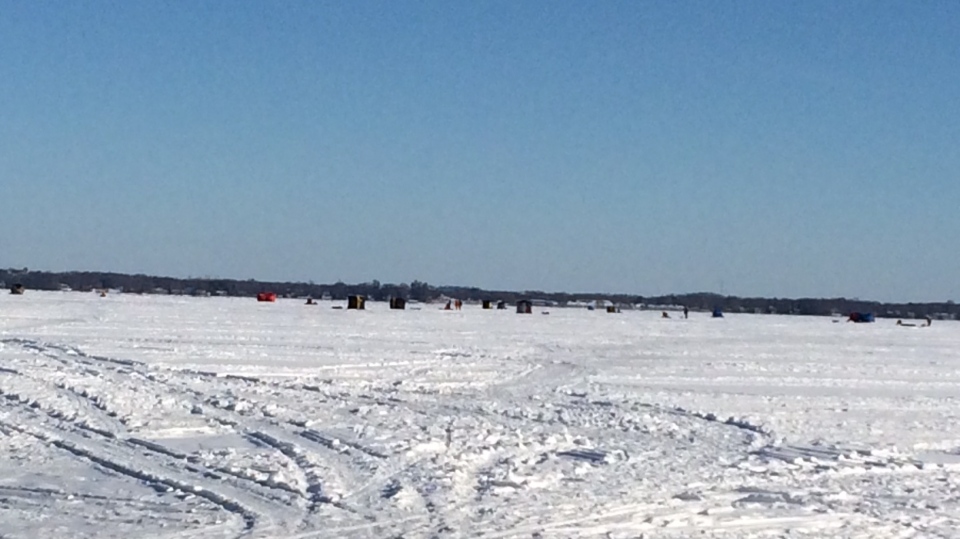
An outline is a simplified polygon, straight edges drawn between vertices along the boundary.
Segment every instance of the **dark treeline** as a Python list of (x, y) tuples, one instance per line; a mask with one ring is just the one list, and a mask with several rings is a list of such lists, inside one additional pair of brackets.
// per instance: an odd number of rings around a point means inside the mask
[(887, 303), (841, 298), (745, 298), (707, 293), (693, 293), (648, 297), (626, 294), (577, 293), (532, 291), (491, 291), (474, 287), (434, 286), (419, 281), (397, 284), (383, 284), (377, 281), (355, 284), (338, 283), (326, 284), (207, 278), (180, 278), (101, 272), (54, 272), (32, 271), (25, 268), (0, 270), (0, 280), (7, 288), (19, 283), (29, 290), (62, 290), (90, 291), (108, 289), (140, 294), (174, 294), (193, 295), (254, 296), (259, 292), (272, 291), (283, 297), (299, 298), (328, 296), (341, 301), (349, 295), (361, 295), (376, 301), (385, 301), (392, 297), (425, 302), (444, 297), (458, 298), (467, 301), (491, 300), (512, 303), (524, 298), (562, 306), (579, 302), (605, 301), (627, 308), (642, 306), (655, 309), (668, 309), (685, 306), (695, 311), (708, 311), (718, 307), (728, 312), (813, 315), (844, 315), (854, 311), (875, 313), (879, 317), (906, 318), (930, 316), (936, 318), (956, 318), (960, 313), (960, 308), (952, 301), (937, 303)]

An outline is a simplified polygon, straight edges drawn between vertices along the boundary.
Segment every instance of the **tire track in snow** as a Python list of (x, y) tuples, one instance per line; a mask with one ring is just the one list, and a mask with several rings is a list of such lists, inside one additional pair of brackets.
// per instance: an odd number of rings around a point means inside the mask
[[(387, 501), (393, 497), (383, 494), (393, 485), (411, 492), (416, 491), (420, 499), (427, 503), (425, 513), (415, 518), (397, 517), (380, 518), (381, 513), (391, 515), (395, 510), (389, 507), (380, 507), (377, 513), (361, 514), (371, 522), (370, 529), (390, 529), (391, 523), (415, 521), (421, 523), (414, 529), (422, 531), (430, 527), (429, 521), (435, 522), (434, 530), (450, 529), (443, 523), (443, 518), (440, 513), (430, 510), (431, 503), (424, 498), (424, 493), (421, 487), (400, 486), (397, 479), (406, 473), (415, 469), (428, 459), (427, 455), (410, 462), (396, 454), (390, 455), (359, 443), (332, 436), (306, 427), (304, 422), (296, 421), (288, 421), (286, 426), (298, 427), (294, 434), (330, 450), (335, 455), (351, 456), (353, 461), (365, 466), (365, 461), (369, 460), (375, 464), (375, 469), (385, 470), (385, 473), (376, 473), (361, 485), (344, 495), (336, 505), (341, 508), (355, 510), (344, 504), (348, 500), (355, 500), (370, 493), (374, 488), (380, 494), (377, 498), (366, 500), (369, 506), (376, 501)], [(361, 401), (375, 399), (379, 404), (380, 400), (365, 394), (357, 395), (346, 392), (338, 392), (334, 400), (339, 403), (346, 402), (352, 399)], [(279, 442), (267, 439), (268, 443), (279, 448), (290, 456), (295, 456), (286, 442)], [(444, 503), (444, 509), (454, 510), (454, 506)], [(284, 433), (289, 433), (288, 429), (283, 429)], [(257, 383), (247, 379), (246, 382)], [(280, 426), (275, 421), (274, 426)], [(407, 533), (413, 533), (408, 528)], [(286, 389), (293, 389), (287, 385)]]
[(299, 432), (300, 436), (335, 451), (348, 451), (351, 449), (378, 459), (389, 459), (388, 455), (355, 442), (327, 436), (318, 431), (311, 429), (305, 428)]
[[(158, 474), (145, 471), (146, 463), (132, 456), (128, 460), (133, 463), (140, 462), (139, 467), (110, 458), (84, 447), (96, 441), (89, 438), (89, 434), (97, 434), (114, 450), (123, 450), (122, 444), (148, 449), (152, 452), (166, 456), (171, 456), (179, 460), (183, 455), (164, 449), (157, 444), (133, 438), (124, 438), (67, 420), (51, 412), (42, 410), (32, 402), (19, 399), (19, 396), (0, 393), (4, 398), (3, 403), (25, 406), (25, 411), (35, 414), (42, 412), (50, 419), (67, 424), (77, 429), (86, 440), (80, 443), (66, 440), (64, 436), (70, 434), (58, 426), (47, 427), (59, 434), (53, 434), (28, 427), (32, 423), (25, 420), (21, 426), (0, 420), (0, 428), (7, 428), (38, 440), (52, 447), (63, 450), (116, 473), (156, 486), (163, 486), (205, 499), (230, 512), (241, 513), (246, 523), (244, 536), (253, 529), (253, 524), (272, 519), (262, 517), (264, 511), (256, 512), (245, 508), (243, 503), (222, 495), (193, 481), (176, 479), (167, 474)], [(192, 465), (181, 463), (176, 468), (176, 472), (199, 473), (205, 477), (212, 477), (211, 472), (205, 472)], [(240, 507), (244, 511), (236, 511)]]
[[(15, 344), (38, 355), (40, 357), (55, 363), (61, 367), (36, 362), (43, 361), (32, 357), (30, 367), (19, 371), (11, 370), (10, 374), (16, 374), (23, 381), (34, 385), (14, 392), (19, 393), (35, 394), (24, 398), (31, 401), (31, 406), (44, 409), (53, 417), (73, 421), (85, 410), (90, 413), (80, 421), (75, 422), (92, 430), (103, 433), (110, 432), (103, 427), (109, 427), (116, 431), (124, 431), (123, 419), (116, 412), (110, 409), (103, 397), (90, 392), (88, 389), (74, 385), (76, 381), (95, 380), (101, 383), (108, 376), (102, 371), (90, 368), (90, 364), (79, 354), (66, 347), (42, 344), (37, 342), (23, 339), (6, 339), (5, 344)], [(56, 406), (56, 399), (49, 399), (49, 395), (43, 395), (45, 388), (75, 404), (73, 408)], [(101, 426), (90, 425), (90, 420), (96, 420)]]
[(60, 449), (119, 474), (151, 485), (166, 487), (200, 497), (229, 512), (240, 516), (244, 523), (244, 530), (238, 537), (250, 534), (256, 527), (261, 516), (240, 502), (192, 483), (150, 472), (106, 457), (92, 450), (54, 435), (46, 433), (30, 428), (0, 420), (0, 425), (7, 429), (32, 437), (53, 447)]
[[(587, 400), (585, 395), (573, 395), (576, 399), (574, 409), (586, 404), (588, 410), (582, 410), (588, 414), (581, 419), (586, 423), (573, 422), (563, 416), (546, 419), (539, 419), (526, 414), (516, 412), (510, 404), (502, 403), (493, 410), (481, 405), (465, 407), (431, 401), (426, 403), (405, 401), (400, 405), (426, 417), (430, 416), (429, 410), (416, 409), (425, 406), (436, 411), (437, 407), (449, 410), (459, 417), (471, 417), (484, 418), (497, 422), (506, 419), (516, 422), (518, 427), (531, 421), (548, 425), (561, 425), (572, 428), (578, 426), (587, 429), (596, 428), (595, 419), (596, 414), (606, 414), (611, 408), (620, 409), (616, 404), (606, 401)], [(428, 501), (438, 494), (420, 484), (416, 490), (419, 496), (427, 501), (429, 522), (434, 534), (446, 534), (455, 533), (457, 528), (462, 530), (464, 526), (460, 518), (455, 518), (451, 521), (448, 517), (456, 514), (469, 502), (464, 498), (459, 502), (448, 500), (438, 503)], [(736, 428), (754, 433), (763, 432), (762, 428), (731, 418), (724, 421), (709, 413), (688, 412), (682, 409), (670, 409), (657, 406), (656, 411), (661, 414), (669, 414), (684, 418)], [(398, 470), (386, 476), (375, 477), (370, 483), (381, 484), (387, 480), (392, 481), (417, 465)], [(469, 476), (466, 484), (469, 488), (477, 479), (477, 472), (481, 466), (472, 466), (472, 473), (461, 470)], [(569, 407), (567, 403), (558, 401), (553, 403), (557, 410)], [(552, 450), (558, 456), (576, 452)], [(329, 439), (321, 439), (320, 442), (332, 447)], [(494, 459), (498, 453), (494, 452), (488, 455), (488, 459)], [(438, 476), (434, 480), (441, 481), (443, 476)], [(361, 490), (369, 488), (369, 484), (364, 486)], [(653, 404), (644, 407), (654, 408)], [(401, 401), (394, 400), (395, 405)]]
[[(115, 450), (127, 447), (145, 449), (154, 455), (173, 460), (172, 464), (178, 473), (188, 472), (209, 479), (217, 479), (217, 473), (230, 474), (226, 469), (204, 470), (202, 466), (187, 462), (189, 455), (165, 448), (161, 444), (123, 435), (121, 430), (117, 433), (91, 426), (85, 419), (78, 419), (76, 413), (46, 404), (21, 395), (0, 390), (4, 404), (15, 406), (38, 417), (42, 421), (54, 421), (50, 426), (59, 436), (32, 430), (21, 429), (17, 431), (44, 442), (49, 445), (119, 474), (150, 484), (167, 487), (201, 497), (228, 511), (242, 514), (246, 523), (244, 535), (252, 533), (255, 523), (258, 530), (273, 527), (272, 518), (263, 516), (267, 511), (254, 511), (233, 497), (224, 496), (196, 481), (179, 479), (167, 473), (160, 474), (144, 471), (147, 463), (129, 464), (107, 457), (102, 453), (88, 447), (91, 440), (80, 443), (65, 440), (63, 426), (74, 429), (88, 439), (91, 434), (96, 435)], [(68, 366), (84, 363), (83, 359), (92, 357), (113, 365), (136, 365), (135, 363), (87, 355), (74, 348), (56, 345), (50, 346), (20, 339), (6, 342), (17, 345)], [(32, 383), (44, 385), (71, 398), (71, 403), (79, 408), (85, 407), (104, 416), (115, 417), (103, 401), (92, 395), (59, 382), (51, 383), (45, 380), (23, 376)], [(250, 477), (238, 476), (242, 480), (250, 481), (269, 489), (279, 488), (299, 496), (303, 494), (294, 489), (266, 481), (257, 481)], [(10, 427), (10, 423), (0, 423), (0, 429)], [(169, 391), (170, 386), (159, 384), (163, 389)], [(122, 372), (123, 375), (140, 374), (135, 372)], [(139, 463), (135, 457), (131, 457), (130, 462)], [(74, 373), (82, 377), (84, 372)]]
[(478, 532), (469, 536), (475, 539), (499, 539), (537, 537), (547, 534), (560, 537), (585, 536), (609, 537), (611, 533), (622, 532), (643, 537), (652, 532), (658, 537), (665, 536), (691, 537), (691, 534), (708, 534), (712, 535), (753, 531), (768, 532), (783, 531), (799, 528), (821, 530), (841, 527), (857, 517), (847, 513), (810, 513), (802, 508), (795, 509), (792, 514), (765, 515), (735, 510), (732, 504), (743, 494), (734, 494), (712, 496), (700, 502), (693, 502), (681, 505), (672, 505), (665, 501), (641, 502), (613, 505), (591, 509), (588, 514), (536, 522), (531, 519), (504, 530)]
[(365, 514), (359, 510), (339, 501), (324, 493), (322, 477), (316, 472), (316, 466), (307, 458), (304, 450), (292, 442), (284, 441), (262, 431), (250, 431), (246, 434), (250, 439), (255, 440), (278, 451), (296, 464), (303, 474), (308, 482), (305, 492), (296, 490), (299, 495), (306, 498), (310, 501), (310, 511), (315, 511), (318, 505), (327, 504), (342, 510), (359, 515), (368, 520), (374, 520), (374, 517)]
[[(370, 462), (387, 461), (394, 457), (380, 451), (341, 437), (328, 435), (318, 430), (306, 427), (307, 423), (301, 420), (280, 420), (265, 417), (249, 411), (241, 411), (230, 405), (225, 405), (216, 399), (198, 393), (198, 398), (205, 398), (203, 414), (233, 428), (244, 436), (276, 450), (302, 467), (314, 467), (305, 463), (305, 454), (314, 454), (291, 440), (282, 441), (274, 435), (264, 433), (264, 427), (282, 431), (285, 436), (298, 437), (329, 450), (333, 456), (351, 456), (351, 469), (358, 468), (365, 469), (370, 467)], [(320, 392), (319, 387), (305, 384), (289, 384), (264, 380), (250, 376), (220, 375), (189, 370), (191, 374), (222, 381), (236, 381), (299, 394), (304, 391)], [(336, 404), (341, 404), (352, 398), (363, 399), (359, 396), (340, 392), (330, 399)], [(259, 402), (248, 398), (243, 398), (253, 411), (259, 408)], [(340, 502), (333, 502), (333, 506), (356, 513), (359, 512)], [(173, 380), (160, 383), (182, 386)], [(355, 491), (345, 495), (344, 499), (354, 496)], [(374, 482), (379, 478), (375, 477), (370, 482)]]
[[(312, 444), (330, 451), (334, 462), (349, 458), (344, 467), (352, 471), (368, 468), (381, 471), (341, 499), (341, 509), (349, 511), (348, 501), (395, 484), (425, 502), (432, 513), (397, 518), (396, 511), (388, 507), (363, 523), (305, 533), (304, 537), (337, 537), (335, 528), (345, 533), (372, 534), (377, 530), (407, 531), (408, 536), (459, 535), (480, 521), (460, 515), (474, 497), (479, 473), (487, 461), (470, 460), (480, 457), (487, 444), (475, 437), (461, 442), (446, 432), (446, 455), (421, 455), (384, 451), (339, 438), (319, 429), (309, 428), (310, 422), (293, 422), (266, 415), (262, 406), (272, 401), (298, 402), (296, 395), (310, 390), (305, 383), (295, 384), (267, 381), (252, 377), (224, 376), (196, 371), (159, 370), (140, 363), (95, 356), (69, 346), (44, 349), (66, 364), (73, 362), (82, 377), (84, 365), (99, 368), (109, 384), (113, 377), (132, 377), (146, 391), (169, 396), (201, 409), (197, 415), (229, 427), (232, 431), (291, 460), (308, 478), (310, 462), (297, 453)], [(506, 400), (483, 389), (457, 394), (402, 387), (351, 387), (320, 392), (331, 403), (310, 410), (323, 410), (324, 415), (344, 414), (352, 405), (400, 407), (398, 414), (382, 408), (375, 414), (355, 421), (394, 431), (394, 439), (404, 430), (433, 429), (438, 410), (459, 418), (469, 418), (488, 433), (528, 428), (534, 423), (553, 433), (569, 430), (597, 439), (609, 425), (603, 422), (612, 410), (630, 415), (623, 404), (609, 406), (574, 395), (573, 407), (556, 390), (544, 399), (554, 411), (568, 408), (572, 413), (539, 418), (526, 412), (532, 404), (522, 399), (530, 395), (508, 382), (505, 389), (493, 387), (489, 391), (508, 392), (512, 398)], [(304, 489), (243, 476), (236, 476), (255, 485), (249, 495), (261, 487), (299, 496), (313, 504), (323, 503), (323, 477), (308, 482)], [(103, 443), (134, 445), (158, 455), (158, 460), (173, 460), (182, 472), (203, 473), (202, 467), (194, 463), (187, 468), (183, 461), (188, 454), (170, 450), (155, 442), (125, 437)], [(645, 405), (656, 412), (747, 430), (750, 425), (739, 425), (702, 413)], [(92, 394), (83, 395), (78, 386), (64, 388), (73, 391), (102, 413), (109, 413), (109, 406)], [(443, 434), (425, 430), (420, 442), (428, 446), (433, 438), (442, 441)], [(249, 502), (246, 506), (268, 514), (277, 508)], [(292, 521), (285, 522), (287, 531), (304, 526), (290, 510)], [(498, 404), (489, 406), (487, 401), (474, 406), (461, 402), (479, 397)], [(528, 374), (540, 379), (554, 370), (539, 368)], [(254, 534), (266, 534), (269, 527), (259, 520)], [(554, 529), (582, 525), (560, 522)], [(230, 472), (210, 467), (215, 474)], [(309, 445), (294, 443), (294, 439), (305, 440)], [(380, 500), (374, 497), (367, 505), (372, 506)], [(499, 458), (495, 450), (485, 456)], [(504, 450), (506, 454), (517, 453), (513, 448)], [(138, 470), (125, 460), (121, 464)], [(559, 448), (546, 450), (559, 455)], [(73, 443), (83, 451), (90, 448)], [(417, 449), (415, 441), (407, 450)], [(377, 392), (388, 394), (383, 399)]]
[[(185, 375), (225, 382), (240, 382), (268, 386), (275, 389), (292, 390), (303, 389), (284, 384), (265, 381), (251, 377), (228, 375), (224, 376), (198, 371), (165, 371), (165, 380), (155, 373), (150, 373), (143, 363), (87, 354), (74, 347), (56, 345), (49, 348), (78, 357), (88, 358), (113, 364), (134, 367), (125, 375), (132, 375), (157, 385), (178, 396), (187, 394), (206, 405), (201, 414), (231, 428), (239, 434), (275, 450), (295, 463), (307, 478), (315, 475), (303, 455), (297, 457), (296, 453), (303, 450), (291, 442), (283, 441), (261, 431), (257, 423), (263, 419), (236, 410), (224, 407), (211, 400), (211, 396), (186, 385), (179, 378)], [(217, 467), (212, 472), (234, 476), (242, 480), (250, 481), (268, 489), (278, 489), (309, 501), (311, 511), (322, 503), (360, 516), (368, 520), (375, 518), (325, 494), (322, 488), (322, 478), (312, 478), (306, 493), (285, 483), (271, 480), (258, 479), (248, 474), (239, 474), (227, 468)], [(171, 452), (159, 444), (134, 438), (127, 438), (123, 441), (175, 458), (182, 459), (188, 456), (178, 452)], [(301, 429), (296, 434), (337, 452), (335, 440), (311, 429)], [(355, 442), (336, 440), (343, 443), (344, 449), (349, 448), (369, 457), (385, 459), (386, 455)], [(282, 422), (271, 421), (270, 425), (276, 427), (284, 426)]]
[[(203, 465), (189, 462), (189, 456), (168, 449), (156, 443), (134, 438), (117, 437), (110, 433), (102, 433), (74, 423), (65, 422), (79, 430), (84, 439), (71, 441), (64, 438), (70, 434), (55, 425), (52, 430), (58, 434), (51, 434), (23, 427), (15, 430), (124, 476), (139, 480), (151, 485), (163, 486), (205, 499), (224, 509), (236, 513), (235, 508), (243, 508), (244, 521), (248, 524), (240, 536), (265, 534), (272, 538), (275, 530), (284, 536), (297, 528), (293, 522), (301, 522), (303, 515), (298, 511), (299, 518), (281, 517), (279, 522), (272, 515), (279, 509), (289, 510), (293, 508), (287, 504), (245, 488), (238, 490), (223, 483), (220, 475), (234, 475), (228, 470), (219, 468), (210, 469)], [(140, 459), (128, 451), (135, 448), (146, 449), (155, 455), (173, 458), (172, 469), (163, 463), (151, 463)], [(279, 489), (299, 496), (299, 492), (268, 481), (258, 481), (250, 477), (236, 476), (240, 480), (261, 486), (270, 490)], [(33, 414), (44, 411), (31, 406), (29, 402), (13, 399), (7, 394), (4, 402), (22, 405), (20, 409)], [(87, 447), (96, 440), (88, 438), (90, 433), (98, 434), (106, 444), (100, 452)], [(128, 454), (123, 460), (103, 455), (119, 451)], [(166, 468), (167, 472), (150, 472), (145, 470), (159, 466)], [(14, 425), (8, 422), (0, 421), (0, 429)], [(190, 474), (187, 479), (176, 479), (180, 474)], [(217, 491), (233, 491), (234, 495), (225, 495)], [(59, 418), (48, 416), (52, 420), (66, 422)], [(217, 481), (211, 488), (209, 480)], [(206, 479), (199, 482), (192, 478)], [(23, 425), (29, 425), (30, 421), (24, 421)]]

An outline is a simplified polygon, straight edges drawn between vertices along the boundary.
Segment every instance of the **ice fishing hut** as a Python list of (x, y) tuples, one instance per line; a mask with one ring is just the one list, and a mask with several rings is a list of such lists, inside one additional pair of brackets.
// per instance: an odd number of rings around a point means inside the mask
[(389, 301), (389, 305), (390, 309), (397, 310), (405, 310), (406, 302), (405, 298), (396, 297), (392, 297)]
[(485, 309), (492, 309), (492, 301), (490, 300), (483, 300), (482, 303), (482, 308)]
[(502, 300), (501, 300), (497, 302), (497, 309), (500, 310), (505, 310), (507, 309), (506, 302)]
[(521, 300), (516, 303), (516, 312), (519, 314), (532, 314), (532, 307), (533, 305), (531, 301), (527, 300)]
[(365, 297), (358, 295), (352, 295), (347, 298), (348, 302), (347, 309), (354, 310), (365, 310)]
[(618, 306), (612, 305), (608, 305), (606, 308), (606, 312), (609, 313), (620, 313), (620, 309)]
[(23, 295), (25, 291), (25, 289), (23, 285), (18, 283), (13, 285), (10, 290), (10, 293), (14, 295)]
[(277, 298), (277, 294), (273, 292), (262, 292), (258, 293), (256, 297), (258, 302), (275, 302)]
[(875, 322), (875, 317), (873, 313), (852, 312), (847, 320), (856, 323), (871, 323)]
[(723, 318), (724, 316), (721, 308), (719, 307), (715, 307), (713, 311), (712, 316), (714, 318)]

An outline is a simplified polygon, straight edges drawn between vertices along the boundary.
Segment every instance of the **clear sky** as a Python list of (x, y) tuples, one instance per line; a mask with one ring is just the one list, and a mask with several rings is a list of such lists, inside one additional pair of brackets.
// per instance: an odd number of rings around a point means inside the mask
[(740, 295), (857, 297), (886, 300), (960, 300), (960, 2), (954, 1), (546, 1), (62, 2), (0, 0), (0, 266), (55, 270), (80, 269), (275, 280), (427, 282), (511, 289), (660, 293), (709, 291)]

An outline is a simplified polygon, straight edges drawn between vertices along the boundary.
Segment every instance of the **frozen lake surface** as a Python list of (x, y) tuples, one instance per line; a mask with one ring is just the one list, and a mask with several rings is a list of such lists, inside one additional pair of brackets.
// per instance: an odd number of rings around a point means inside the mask
[(960, 537), (960, 323), (936, 321), (930, 328), (902, 328), (887, 320), (865, 325), (833, 323), (830, 318), (693, 314), (689, 320), (659, 319), (659, 313), (550, 309), (550, 316), (486, 310), (470, 304), (457, 313), (424, 304), (420, 310), (392, 311), (375, 302), (364, 312), (331, 309), (331, 302), (309, 307), (294, 299), (259, 305), (254, 299), (177, 297), (28, 292), (25, 296), (0, 296), (0, 533), (3, 538), (70, 537), (322, 538), (813, 537)]

